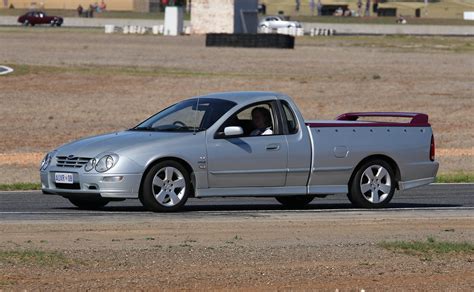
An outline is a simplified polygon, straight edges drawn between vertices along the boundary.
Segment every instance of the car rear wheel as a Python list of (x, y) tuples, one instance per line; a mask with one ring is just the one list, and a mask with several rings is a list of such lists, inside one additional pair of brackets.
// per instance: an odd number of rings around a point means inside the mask
[(179, 163), (175, 161), (167, 160), (156, 164), (148, 171), (144, 179), (140, 199), (142, 203), (148, 210), (156, 212), (169, 212), (176, 211), (182, 208), (188, 199), (192, 187), (190, 179), (190, 175), (186, 169)]
[(314, 198), (314, 196), (310, 195), (305, 195), (301, 196), (278, 196), (274, 198), (280, 203), (286, 207), (291, 208), (301, 208), (305, 206), (311, 202)]
[(94, 210), (102, 208), (110, 202), (110, 200), (102, 198), (93, 198), (85, 197), (87, 198), (73, 197), (68, 198), (68, 199), (72, 204), (76, 206), (80, 209), (89, 210)]
[(396, 182), (393, 169), (386, 161), (377, 159), (369, 161), (358, 168), (351, 182), (349, 195), (349, 198), (353, 205), (364, 208), (378, 208), (385, 207), (390, 201), (394, 195)]
[(54, 27), (56, 24), (56, 20), (51, 20), (50, 25), (52, 27)]

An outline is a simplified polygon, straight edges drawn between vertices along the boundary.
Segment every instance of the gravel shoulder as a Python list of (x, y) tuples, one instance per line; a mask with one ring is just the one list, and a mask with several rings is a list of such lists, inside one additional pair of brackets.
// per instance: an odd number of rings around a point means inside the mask
[(286, 289), (351, 290), (359, 289), (382, 290), (449, 290), (470, 291), (474, 285), (473, 255), (454, 254), (426, 257), (403, 254), (385, 250), (378, 246), (381, 241), (404, 240), (424, 240), (428, 237), (459, 242), (466, 241), (472, 242), (474, 238), (472, 211), (458, 211), (355, 212), (349, 213), (327, 212), (289, 212), (244, 214), (240, 212), (199, 216), (186, 214), (173, 214), (169, 216), (140, 216), (123, 218), (111, 216), (99, 218), (73, 218), (60, 222), (56, 220), (24, 221), (8, 221), (0, 224), (0, 251), (38, 250), (48, 252), (54, 256), (49, 262), (32, 259), (0, 259), (0, 289), (51, 289), (59, 286), (63, 289), (138, 289), (143, 290), (158, 289), (184, 290), (199, 289), (227, 289), (250, 290)]

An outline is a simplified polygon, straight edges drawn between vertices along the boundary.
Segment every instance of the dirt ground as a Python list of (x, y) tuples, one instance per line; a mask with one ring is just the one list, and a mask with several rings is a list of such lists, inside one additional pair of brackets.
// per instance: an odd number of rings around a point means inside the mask
[[(404, 240), (426, 240), (430, 235), (438, 240), (473, 241), (474, 235), (472, 214), (466, 212), (430, 211), (423, 213), (408, 211), (403, 213), (393, 212), (315, 212), (240, 213), (226, 214), (126, 215), (74, 218), (63, 220), (6, 221), (0, 224), (0, 290), (52, 290), (87, 290), (92, 289), (123, 290), (280, 290), (358, 291), (472, 291), (474, 287), (474, 259), (472, 254), (410, 255), (382, 249), (378, 244), (383, 241)], [(49, 261), (35, 257), (5, 256), (5, 252), (38, 251), (51, 252)]]
[(414, 111), (428, 113), (435, 133), (441, 172), (474, 171), (473, 122), (474, 90), (474, 49), (472, 38), (412, 37), (346, 37), (297, 39), (295, 50), (218, 48), (205, 48), (203, 37), (170, 37), (107, 35), (97, 32), (39, 29), (4, 29), (0, 30), (0, 64), (8, 64), (17, 70), (15, 74), (0, 77), (0, 183), (38, 181), (37, 166), (44, 153), (64, 143), (81, 137), (129, 128), (168, 105), (191, 96), (219, 91), (246, 90), (267, 90), (283, 92), (293, 97), (307, 119), (331, 119), (344, 112), (355, 111)]

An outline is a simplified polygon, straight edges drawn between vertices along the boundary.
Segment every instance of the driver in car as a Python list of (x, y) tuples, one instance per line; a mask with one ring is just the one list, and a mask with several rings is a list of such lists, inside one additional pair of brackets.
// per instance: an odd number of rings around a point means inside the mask
[(269, 110), (263, 107), (257, 107), (253, 109), (251, 113), (252, 117), (252, 121), (255, 128), (250, 134), (250, 136), (267, 135), (271, 135), (273, 134), (272, 125), (271, 115)]

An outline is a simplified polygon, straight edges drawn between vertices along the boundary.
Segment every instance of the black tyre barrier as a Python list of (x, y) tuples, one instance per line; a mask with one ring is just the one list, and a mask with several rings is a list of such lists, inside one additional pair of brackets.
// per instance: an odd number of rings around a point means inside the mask
[(270, 48), (293, 49), (295, 42), (295, 38), (294, 36), (279, 34), (220, 34), (212, 33), (206, 35), (206, 47), (235, 47), (258, 48)]

